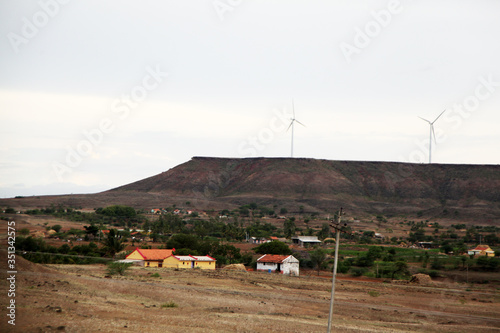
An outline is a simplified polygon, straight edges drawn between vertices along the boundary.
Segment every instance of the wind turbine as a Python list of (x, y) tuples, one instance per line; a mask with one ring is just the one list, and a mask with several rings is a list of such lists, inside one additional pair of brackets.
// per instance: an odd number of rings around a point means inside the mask
[(418, 117), (421, 119), (425, 121), (430, 125), (429, 144), (429, 165), (431, 162), (432, 144), (432, 139), (434, 136), (434, 142), (437, 144), (433, 125), (441, 116), (446, 110), (446, 108), (435, 120), (431, 122), (428, 120), (421, 117)]
[(291, 118), (291, 122), (288, 128), (287, 127), (287, 132), (290, 128), (290, 127), (292, 128), (291, 145), (291, 157), (293, 157), (293, 152), (294, 134), (294, 123), (296, 122), (301, 125), (305, 127), (305, 125), (303, 124), (295, 118), (294, 103), (292, 99), (292, 106), (293, 114), (293, 118)]

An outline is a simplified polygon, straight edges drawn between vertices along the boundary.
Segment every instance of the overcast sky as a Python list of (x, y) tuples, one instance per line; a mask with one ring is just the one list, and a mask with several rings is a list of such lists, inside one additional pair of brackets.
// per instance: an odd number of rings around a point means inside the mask
[(294, 156), (336, 160), (390, 161), (428, 163), (429, 124), (417, 117), (432, 121), (447, 109), (435, 123), (436, 142), (432, 147), (432, 163), (500, 164), (500, 0), (340, 1), (244, 0), (140, 1), (2, 0), (0, 4), (0, 102), (1, 121), (0, 197), (30, 195), (97, 192), (155, 175), (187, 161), (193, 156), (238, 157), (290, 157), (292, 128), (287, 131), (292, 115), (292, 99), (298, 124), (294, 126)]

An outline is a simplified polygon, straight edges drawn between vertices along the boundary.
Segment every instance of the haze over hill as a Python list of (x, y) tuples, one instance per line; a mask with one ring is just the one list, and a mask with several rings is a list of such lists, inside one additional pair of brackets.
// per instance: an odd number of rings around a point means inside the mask
[(213, 208), (218, 209), (235, 207), (253, 202), (264, 205), (286, 207), (289, 212), (298, 212), (301, 205), (306, 212), (333, 212), (341, 206), (349, 210), (351, 216), (364, 214), (405, 215), (414, 216), (421, 213), (425, 217), (441, 217), (460, 220), (473, 220), (485, 223), (500, 222), (500, 165), (463, 165), (417, 164), (378, 162), (337, 161), (297, 158), (228, 158), (194, 157), (189, 161), (160, 174), (126, 185), (96, 194), (22, 198), (2, 200), (4, 205), (19, 206), (40, 206), (41, 202), (86, 207), (100, 207), (110, 204), (125, 204), (140, 208), (166, 207), (173, 204), (182, 205), (189, 201), (191, 207), (201, 209)]

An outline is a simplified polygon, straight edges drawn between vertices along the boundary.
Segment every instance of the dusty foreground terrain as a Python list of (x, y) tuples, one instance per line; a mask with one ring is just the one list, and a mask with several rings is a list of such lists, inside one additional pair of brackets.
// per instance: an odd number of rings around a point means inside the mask
[[(125, 276), (106, 277), (106, 267), (102, 265), (83, 266), (69, 265), (37, 265), (24, 260), (18, 256), (16, 282), (16, 326), (8, 325), (5, 313), (7, 298), (1, 297), (2, 315), (0, 332), (326, 332), (331, 284), (329, 279), (313, 277), (290, 277), (269, 273), (225, 271), (180, 271), (132, 267)], [(497, 286), (469, 286), (461, 284), (435, 284), (431, 286), (400, 285), (345, 279), (338, 279), (333, 321), (333, 332), (500, 332), (500, 291)], [(1, 276), (5, 291), (6, 271), (2, 267)], [(151, 276), (159, 272), (159, 277)]]

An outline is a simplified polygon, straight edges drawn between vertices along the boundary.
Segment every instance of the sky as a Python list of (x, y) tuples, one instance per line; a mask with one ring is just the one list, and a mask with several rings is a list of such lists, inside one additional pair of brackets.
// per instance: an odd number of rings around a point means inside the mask
[[(500, 2), (496, 0), (343, 1), (247, 0), (138, 1), (122, 0), (50, 0), (28, 1), (2, 0), (0, 4), (0, 109), (2, 128), (0, 135), (0, 197), (99, 192), (155, 175), (188, 161), (194, 156), (231, 157), (291, 157), (293, 136), (293, 156), (333, 160), (382, 161), (429, 163), (429, 143), (430, 125), (418, 117), (433, 121), (445, 110), (435, 123), (432, 141), (432, 163), (461, 164), (500, 164), (500, 44), (498, 40), (500, 29)], [(290, 126), (293, 117), (299, 121)]]

